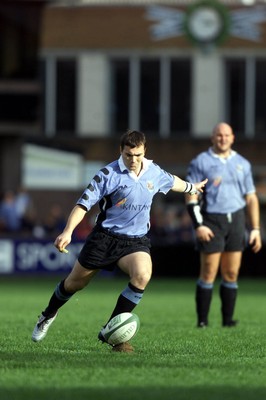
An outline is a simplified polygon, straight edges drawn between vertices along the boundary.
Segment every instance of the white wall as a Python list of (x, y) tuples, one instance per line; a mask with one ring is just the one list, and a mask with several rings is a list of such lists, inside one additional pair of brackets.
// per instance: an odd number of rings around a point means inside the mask
[(109, 132), (108, 121), (108, 114), (107, 110), (108, 100), (108, 63), (107, 59), (103, 54), (87, 53), (82, 53), (78, 59), (78, 71), (77, 75), (78, 79), (78, 89), (77, 124), (77, 130), (78, 136), (104, 136)]
[(192, 129), (194, 133), (194, 137), (204, 137), (209, 135), (214, 125), (222, 119), (223, 109), (223, 91), (221, 86), (223, 78), (222, 71), (222, 63), (217, 51), (209, 54), (205, 54), (199, 51), (195, 55), (193, 62), (193, 70), (192, 93), (193, 108)]

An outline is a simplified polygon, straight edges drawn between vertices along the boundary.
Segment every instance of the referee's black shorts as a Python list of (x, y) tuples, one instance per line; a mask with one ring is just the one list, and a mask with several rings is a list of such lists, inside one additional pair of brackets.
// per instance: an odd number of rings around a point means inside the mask
[(78, 261), (84, 268), (91, 269), (102, 269), (110, 271), (113, 271), (117, 265), (118, 260), (129, 254), (142, 251), (150, 254), (150, 250), (151, 244), (149, 239), (147, 236), (137, 237), (131, 237), (124, 235), (113, 234), (106, 229), (96, 226), (88, 236), (84, 245), (78, 257)]
[(245, 247), (246, 238), (245, 231), (245, 209), (242, 209), (236, 212), (227, 214), (211, 214), (203, 213), (203, 224), (208, 227), (214, 232), (214, 237), (208, 242), (197, 241), (197, 246), (198, 250), (205, 253), (209, 253), (238, 251), (243, 251)]

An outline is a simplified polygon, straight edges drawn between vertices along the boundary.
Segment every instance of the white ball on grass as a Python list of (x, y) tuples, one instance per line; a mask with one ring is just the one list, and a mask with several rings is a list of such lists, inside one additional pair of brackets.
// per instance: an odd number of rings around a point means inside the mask
[(140, 322), (139, 317), (135, 314), (127, 312), (119, 314), (110, 320), (106, 326), (101, 332), (107, 342), (112, 345), (115, 345), (127, 342), (135, 336), (138, 331), (140, 326)]

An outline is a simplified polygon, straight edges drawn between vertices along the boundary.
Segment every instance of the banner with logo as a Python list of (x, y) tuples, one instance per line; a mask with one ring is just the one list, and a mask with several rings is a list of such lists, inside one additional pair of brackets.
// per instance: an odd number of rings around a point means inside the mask
[(68, 254), (58, 252), (52, 241), (22, 240), (0, 239), (0, 274), (29, 273), (54, 273), (69, 272), (72, 268), (83, 244), (83, 242), (72, 242), (68, 247)]

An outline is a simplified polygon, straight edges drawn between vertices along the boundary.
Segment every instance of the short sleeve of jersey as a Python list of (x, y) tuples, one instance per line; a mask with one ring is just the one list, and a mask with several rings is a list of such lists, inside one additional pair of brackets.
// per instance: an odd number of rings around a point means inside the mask
[(167, 194), (169, 190), (171, 190), (174, 184), (174, 176), (160, 167), (155, 163), (153, 163), (151, 167), (155, 169), (153, 170), (155, 171), (151, 170), (151, 176), (157, 176), (158, 182), (158, 192), (160, 192), (164, 194)]
[(256, 190), (253, 177), (251, 165), (246, 159), (245, 161), (245, 177), (243, 185), (243, 192), (245, 195), (248, 194), (255, 193), (256, 191)]
[(78, 200), (76, 204), (84, 206), (88, 210), (90, 210), (92, 206), (96, 204), (101, 198), (108, 194), (108, 186), (110, 186), (111, 170), (108, 166), (103, 168), (99, 171), (97, 173), (84, 191), (82, 195)]

